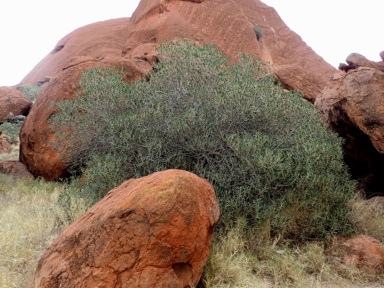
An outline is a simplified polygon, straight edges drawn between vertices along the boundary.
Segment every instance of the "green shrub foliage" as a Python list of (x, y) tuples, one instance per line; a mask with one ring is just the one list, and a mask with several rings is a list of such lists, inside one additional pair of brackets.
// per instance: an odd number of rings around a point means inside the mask
[(353, 231), (348, 220), (347, 202), (355, 190), (355, 183), (351, 181), (343, 161), (340, 138), (328, 130), (315, 111), (313, 105), (303, 100), (298, 92), (285, 92), (267, 73), (266, 67), (250, 56), (240, 55), (240, 63), (229, 66), (225, 57), (212, 46), (198, 47), (186, 41), (175, 43), (165, 42), (158, 47), (162, 59), (151, 74), (144, 80), (129, 84), (123, 81), (122, 70), (99, 68), (84, 72), (80, 82), (81, 92), (75, 100), (58, 103), (58, 113), (52, 117), (51, 124), (59, 139), (57, 149), (69, 149), (70, 153), (65, 160), (73, 171), (85, 166), (85, 177), (73, 181), (79, 192), (98, 199), (111, 189), (130, 177), (140, 177), (161, 170), (172, 168), (183, 169), (197, 174), (212, 183), (219, 199), (221, 211), (220, 232), (233, 226), (239, 217), (246, 219), (247, 227), (267, 229), (269, 235), (301, 241), (307, 239), (322, 239), (335, 234), (347, 234)]
[(18, 89), (33, 102), (35, 102), (37, 96), (40, 91), (42, 86), (40, 85), (22, 84), (24, 85), (19, 86), (19, 88)]
[(0, 124), (0, 131), (4, 132), (4, 137), (8, 142), (12, 144), (16, 144), (19, 140), (19, 134), (22, 123), (20, 122), (13, 123), (7, 122), (2, 122), (4, 123)]

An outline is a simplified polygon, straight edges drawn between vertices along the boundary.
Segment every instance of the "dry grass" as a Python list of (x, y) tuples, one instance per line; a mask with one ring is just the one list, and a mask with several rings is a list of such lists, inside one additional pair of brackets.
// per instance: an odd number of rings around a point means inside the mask
[[(362, 274), (357, 270), (340, 265), (334, 266), (324, 253), (324, 248), (322, 244), (312, 242), (300, 247), (292, 248), (277, 240), (273, 242), (263, 240), (256, 232), (251, 235), (245, 233), (244, 223), (240, 220), (237, 227), (229, 232), (225, 238), (215, 237), (209, 258), (205, 268), (203, 277), (204, 287), (211, 288), (258, 288), (283, 287), (308, 288), (358, 288), (384, 287), (377, 283), (370, 283), (366, 276)], [(87, 205), (79, 199), (71, 199), (71, 211), (66, 211), (57, 204), (58, 195), (63, 191), (63, 184), (45, 182), (38, 180), (14, 180), (9, 176), (0, 174), (0, 215), (0, 249), (1, 253), (0, 262), (0, 288), (17, 287), (31, 287), (31, 280), (38, 260), (44, 251), (68, 223), (68, 212), (71, 219), (75, 219), (87, 210)], [(373, 231), (380, 228), (383, 223), (379, 220), (372, 222), (375, 217), (376, 209), (371, 207), (367, 210), (366, 204), (358, 199), (351, 205), (354, 216), (358, 215), (361, 222), (366, 216), (369, 221), (362, 226), (371, 223), (368, 230)], [(378, 212), (376, 219), (380, 219)]]
[[(64, 186), (54, 183), (49, 183), (37, 180), (14, 180), (10, 177), (0, 173), (0, 216), (0, 249), (1, 253), (0, 262), (0, 287), (30, 287), (32, 276), (38, 260), (43, 252), (61, 231), (64, 226), (68, 224), (63, 216), (64, 212), (57, 204), (57, 198)], [(79, 204), (78, 211), (72, 211), (72, 216), (75, 217), (84, 213), (85, 209), (81, 209)]]
[(11, 145), (12, 151), (9, 153), (1, 153), (0, 156), (0, 160), (18, 160), (19, 158), (19, 145), (18, 143), (16, 144)]
[(203, 279), (204, 284), (209, 288), (226, 288), (255, 287), (267, 288), (271, 287), (322, 288), (330, 287), (333, 288), (343, 288), (380, 287), (374, 283), (370, 283), (368, 279), (362, 273), (356, 269), (339, 265), (335, 267), (324, 253), (324, 248), (321, 243), (311, 242), (301, 247), (291, 248), (287, 246), (279, 246), (277, 240), (273, 243), (268, 244), (256, 243), (248, 246), (245, 240), (250, 238), (245, 236), (241, 221), (238, 226), (229, 233), (227, 238), (223, 239), (215, 239), (208, 262), (205, 268)]
[(379, 202), (379, 198), (373, 198), (369, 200), (365, 200), (361, 197), (356, 197), (351, 203), (351, 220), (359, 234), (364, 234), (375, 238), (384, 244), (384, 202), (380, 201)]

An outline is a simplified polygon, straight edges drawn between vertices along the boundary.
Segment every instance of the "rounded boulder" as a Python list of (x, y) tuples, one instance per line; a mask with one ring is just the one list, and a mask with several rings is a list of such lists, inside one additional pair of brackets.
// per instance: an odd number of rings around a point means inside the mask
[(68, 227), (63, 232), (46, 251), (40, 260), (34, 278), (35, 287), (63, 288), (72, 287), (195, 287), (199, 280), (209, 252), (214, 227), (219, 217), (219, 206), (212, 186), (205, 180), (189, 172), (178, 170), (167, 170), (137, 179), (130, 179), (108, 193), (104, 198)]

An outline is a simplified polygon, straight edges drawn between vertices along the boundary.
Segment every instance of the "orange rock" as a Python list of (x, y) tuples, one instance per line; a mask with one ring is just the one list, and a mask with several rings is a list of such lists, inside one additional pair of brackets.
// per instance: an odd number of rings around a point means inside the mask
[(69, 62), (62, 72), (58, 74), (47, 83), (43, 87), (39, 95), (23, 125), (20, 132), (20, 161), (25, 164), (30, 172), (35, 175), (40, 176), (48, 180), (56, 180), (66, 177), (68, 174), (64, 160), (66, 151), (58, 151), (53, 148), (53, 144), (57, 139), (50, 126), (47, 120), (57, 111), (51, 102), (60, 102), (65, 99), (73, 99), (78, 88), (78, 82), (83, 71), (92, 68), (96, 66), (105, 67), (113, 66), (122, 68), (126, 73), (126, 81), (131, 81), (140, 79), (143, 73), (147, 73), (151, 70), (151, 66), (145, 61), (136, 59), (118, 59), (110, 57), (105, 59), (86, 57), (77, 57)]
[(362, 55), (357, 53), (351, 53), (346, 59), (347, 64), (345, 64), (341, 63), (339, 67), (340, 70), (343, 70), (347, 72), (352, 69), (355, 69), (359, 67), (367, 67), (376, 69), (382, 71), (384, 71), (384, 64), (382, 61), (376, 62), (372, 61), (368, 59)]
[[(301, 90), (307, 99), (314, 101), (336, 69), (326, 62), (318, 55), (294, 32), (287, 27), (274, 9), (257, 0), (201, 1), (203, 0), (185, 1), (178, 0), (166, 1), (142, 0), (131, 18), (115, 19), (91, 24), (80, 28), (69, 34), (59, 41), (53, 51), (38, 63), (30, 73), (20, 83), (35, 83), (43, 79), (47, 76), (52, 77), (63, 69), (68, 59), (80, 56), (86, 56), (100, 58), (112, 56), (116, 57), (129, 58), (133, 57), (132, 52), (140, 45), (151, 43), (160, 43), (164, 41), (182, 37), (198, 41), (202, 44), (214, 44), (233, 61), (237, 61), (239, 52), (251, 54), (265, 62), (269, 62), (273, 67), (273, 72), (286, 88)], [(258, 26), (263, 32), (263, 36), (258, 40), (255, 34), (254, 25)]]
[(346, 153), (345, 158), (351, 172), (355, 179), (362, 179), (369, 185), (361, 188), (366, 188), (375, 192), (381, 191), (384, 184), (384, 170), (382, 169), (384, 162), (384, 72), (377, 69), (364, 67), (360, 67), (347, 73), (339, 71), (327, 85), (322, 92), (316, 99), (315, 104), (321, 114), (332, 129), (345, 139), (344, 149)]
[(9, 113), (13, 113), (15, 115), (20, 115), (28, 111), (32, 104), (32, 102), (22, 93), (14, 86), (6, 87), (6, 86), (0, 87), (0, 125)]
[(39, 288), (101, 287), (189, 287), (197, 284), (200, 277), (209, 252), (213, 230), (219, 216), (219, 208), (212, 186), (206, 181), (191, 173), (180, 170), (168, 170), (137, 179), (130, 179), (108, 193), (103, 199), (66, 229), (46, 251), (40, 260), (34, 278), (34, 285)]
[(363, 271), (369, 274), (374, 275), (378, 275), (384, 273), (384, 249), (380, 245), (379, 241), (371, 237), (364, 235), (360, 235), (347, 239), (340, 239), (326, 252), (335, 257), (342, 263), (348, 266), (352, 266), (357, 267)]
[[(22, 129), (21, 138), (21, 160), (33, 174), (52, 180), (67, 176), (66, 165), (62, 161), (63, 157), (53, 150), (50, 143), (55, 137), (46, 121), (55, 111), (48, 107), (52, 101), (59, 101), (73, 98), (75, 90), (71, 87), (76, 84), (82, 71), (98, 65), (102, 62), (120, 65), (133, 60), (137, 66), (139, 60), (148, 66), (133, 70), (142, 73), (147, 72), (158, 60), (154, 45), (161, 42), (178, 38), (190, 38), (201, 44), (214, 44), (233, 62), (238, 60), (239, 52), (251, 55), (273, 65), (272, 72), (287, 88), (301, 90), (312, 103), (336, 69), (327, 63), (302, 41), (300, 37), (286, 26), (274, 9), (257, 0), (244, 0), (212, 1), (207, 0), (183, 1), (178, 0), (166, 1), (142, 0), (131, 18), (116, 19), (95, 23), (79, 28), (61, 39), (51, 53), (39, 62), (20, 83), (42, 83), (47, 79), (51, 79), (40, 92), (39, 97), (32, 109), (31, 113)], [(263, 32), (263, 36), (257, 40), (254, 28), (256, 24)], [(129, 79), (139, 79), (137, 74)]]

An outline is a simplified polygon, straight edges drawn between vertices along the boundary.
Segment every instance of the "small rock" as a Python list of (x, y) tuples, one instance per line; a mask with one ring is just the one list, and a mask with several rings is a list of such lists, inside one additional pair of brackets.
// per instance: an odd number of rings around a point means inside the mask
[(14, 160), (4, 160), (0, 161), (0, 173), (8, 174), (12, 175), (15, 178), (33, 178), (33, 176), (27, 169), (23, 164), (18, 161)]
[(371, 275), (381, 275), (384, 271), (384, 251), (381, 247), (379, 241), (374, 238), (364, 235), (359, 235), (351, 238), (345, 239), (339, 239), (326, 253), (333, 256), (337, 259), (343, 264), (348, 266), (352, 266), (356, 267), (365, 272)]

